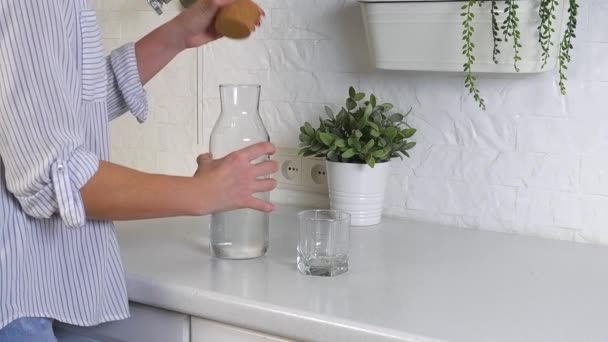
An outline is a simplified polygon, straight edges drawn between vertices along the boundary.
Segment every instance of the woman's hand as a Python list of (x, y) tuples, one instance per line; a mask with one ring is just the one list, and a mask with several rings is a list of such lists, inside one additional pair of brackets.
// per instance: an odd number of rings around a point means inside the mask
[(278, 172), (278, 165), (276, 161), (264, 161), (253, 165), (252, 162), (275, 152), (275, 147), (269, 143), (259, 143), (230, 154), (224, 158), (215, 160), (208, 154), (197, 157), (198, 169), (193, 177), (194, 183), (193, 192), (199, 196), (200, 210), (199, 214), (204, 215), (244, 208), (248, 208), (266, 212), (272, 211), (275, 207), (271, 204), (253, 196), (256, 193), (272, 191), (277, 185), (276, 180), (265, 177)]
[[(151, 79), (177, 55), (185, 49), (198, 47), (222, 37), (215, 30), (215, 18), (220, 8), (230, 4), (236, 0), (199, 0), (173, 19), (153, 31), (144, 37), (135, 44), (136, 55), (141, 84), (145, 84)], [(259, 12), (264, 15), (261, 7)]]
[(107, 162), (101, 161), (97, 173), (81, 188), (81, 193), (88, 219), (101, 220), (131, 220), (181, 216), (199, 216), (236, 209), (247, 208), (268, 212), (274, 209), (272, 204), (254, 197), (255, 193), (272, 191), (276, 186), (276, 180), (265, 177), (279, 170), (276, 161), (265, 161), (252, 165), (252, 161), (261, 159), (275, 152), (275, 147), (268, 143), (260, 143), (233, 153), (221, 159), (213, 160), (210, 155), (203, 155), (198, 158), (198, 169), (193, 177), (179, 177), (147, 174)]
[[(174, 19), (176, 24), (181, 30), (183, 38), (183, 43), (185, 48), (196, 48), (222, 37), (215, 29), (214, 23), (215, 17), (220, 8), (230, 4), (236, 0), (198, 0), (191, 6)], [(263, 17), (264, 13), (260, 7), (260, 13)], [(260, 26), (260, 21), (256, 26)]]

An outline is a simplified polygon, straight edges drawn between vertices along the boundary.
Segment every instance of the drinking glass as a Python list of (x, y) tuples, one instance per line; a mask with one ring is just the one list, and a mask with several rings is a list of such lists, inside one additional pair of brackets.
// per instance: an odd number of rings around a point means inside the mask
[(350, 232), (350, 214), (341, 211), (331, 210), (310, 210), (299, 213), (299, 234), (297, 252), (297, 267), (300, 272), (307, 275), (326, 276), (335, 276), (344, 273), (348, 271), (348, 259)]

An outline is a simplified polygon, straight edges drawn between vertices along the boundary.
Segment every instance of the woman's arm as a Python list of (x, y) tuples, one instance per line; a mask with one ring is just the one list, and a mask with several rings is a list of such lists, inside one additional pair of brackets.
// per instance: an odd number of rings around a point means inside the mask
[(248, 208), (268, 212), (274, 208), (271, 204), (253, 197), (253, 193), (270, 191), (276, 187), (276, 180), (258, 178), (278, 171), (278, 164), (274, 161), (268, 161), (252, 166), (251, 161), (274, 152), (274, 146), (268, 143), (260, 143), (236, 152), (222, 159), (214, 160), (208, 155), (203, 155), (198, 158), (198, 169), (194, 177), (177, 177), (147, 174), (110, 163), (101, 161), (97, 172), (80, 191), (82, 196), (87, 217), (91, 219), (106, 220), (128, 220), (180, 216), (196, 216), (243, 208)]
[(214, 31), (214, 18), (220, 8), (233, 2), (235, 0), (199, 0), (189, 8), (173, 19), (145, 36), (135, 44), (140, 78), (143, 85), (151, 79), (177, 55), (185, 49), (199, 47), (221, 37)]
[(147, 35), (134, 44), (128, 44), (114, 51), (107, 59), (108, 89), (107, 99), (109, 120), (113, 120), (129, 110), (137, 117), (140, 122), (145, 120), (147, 113), (147, 104), (143, 86), (170, 62), (178, 54), (185, 49), (199, 47), (221, 37), (215, 30), (213, 25), (216, 14), (220, 8), (233, 2), (235, 0), (200, 0), (168, 22)]

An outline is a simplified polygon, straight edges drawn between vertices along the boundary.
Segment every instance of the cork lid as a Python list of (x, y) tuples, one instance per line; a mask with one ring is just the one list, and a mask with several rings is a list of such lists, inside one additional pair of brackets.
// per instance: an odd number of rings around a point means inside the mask
[(216, 18), (215, 25), (216, 31), (222, 35), (234, 39), (244, 39), (250, 36), (256, 27), (256, 23), (260, 20), (260, 11), (257, 5), (252, 0), (238, 0), (233, 3), (221, 9)]

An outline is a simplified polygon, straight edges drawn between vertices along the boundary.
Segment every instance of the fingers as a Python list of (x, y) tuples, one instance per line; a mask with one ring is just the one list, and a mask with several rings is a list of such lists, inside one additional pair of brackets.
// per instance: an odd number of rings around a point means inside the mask
[(260, 16), (256, 22), (256, 26), (261, 26), (261, 21), (262, 17), (265, 17), (266, 15), (265, 11), (258, 5), (259, 6), (257, 6), (260, 13)]
[(263, 156), (267, 155), (271, 155), (275, 153), (276, 149), (274, 145), (270, 143), (265, 142), (261, 143), (257, 143), (241, 150), (240, 152), (243, 153), (246, 158), (251, 161), (255, 160)]
[(216, 8), (216, 10), (218, 6), (216, 5), (214, 0), (199, 0), (189, 7), (190, 8), (200, 12), (207, 12), (207, 10), (211, 8)]
[(234, 2), (236, 0), (213, 0), (212, 2), (217, 6), (222, 7), (226, 6)]
[(266, 179), (262, 180), (256, 180), (253, 186), (253, 192), (256, 193), (267, 192), (271, 191), (277, 187), (277, 181), (274, 179)]
[(257, 210), (263, 212), (270, 212), (274, 210), (274, 205), (268, 202), (252, 197), (246, 202), (246, 207), (252, 209)]
[(260, 163), (253, 166), (254, 170), (254, 175), (257, 177), (265, 176), (276, 173), (279, 169), (278, 162), (274, 161), (266, 161), (261, 163)]
[(197, 163), (199, 166), (204, 164), (210, 161), (212, 161), (212, 156), (210, 153), (206, 153), (206, 154), (199, 155), (197, 158)]

